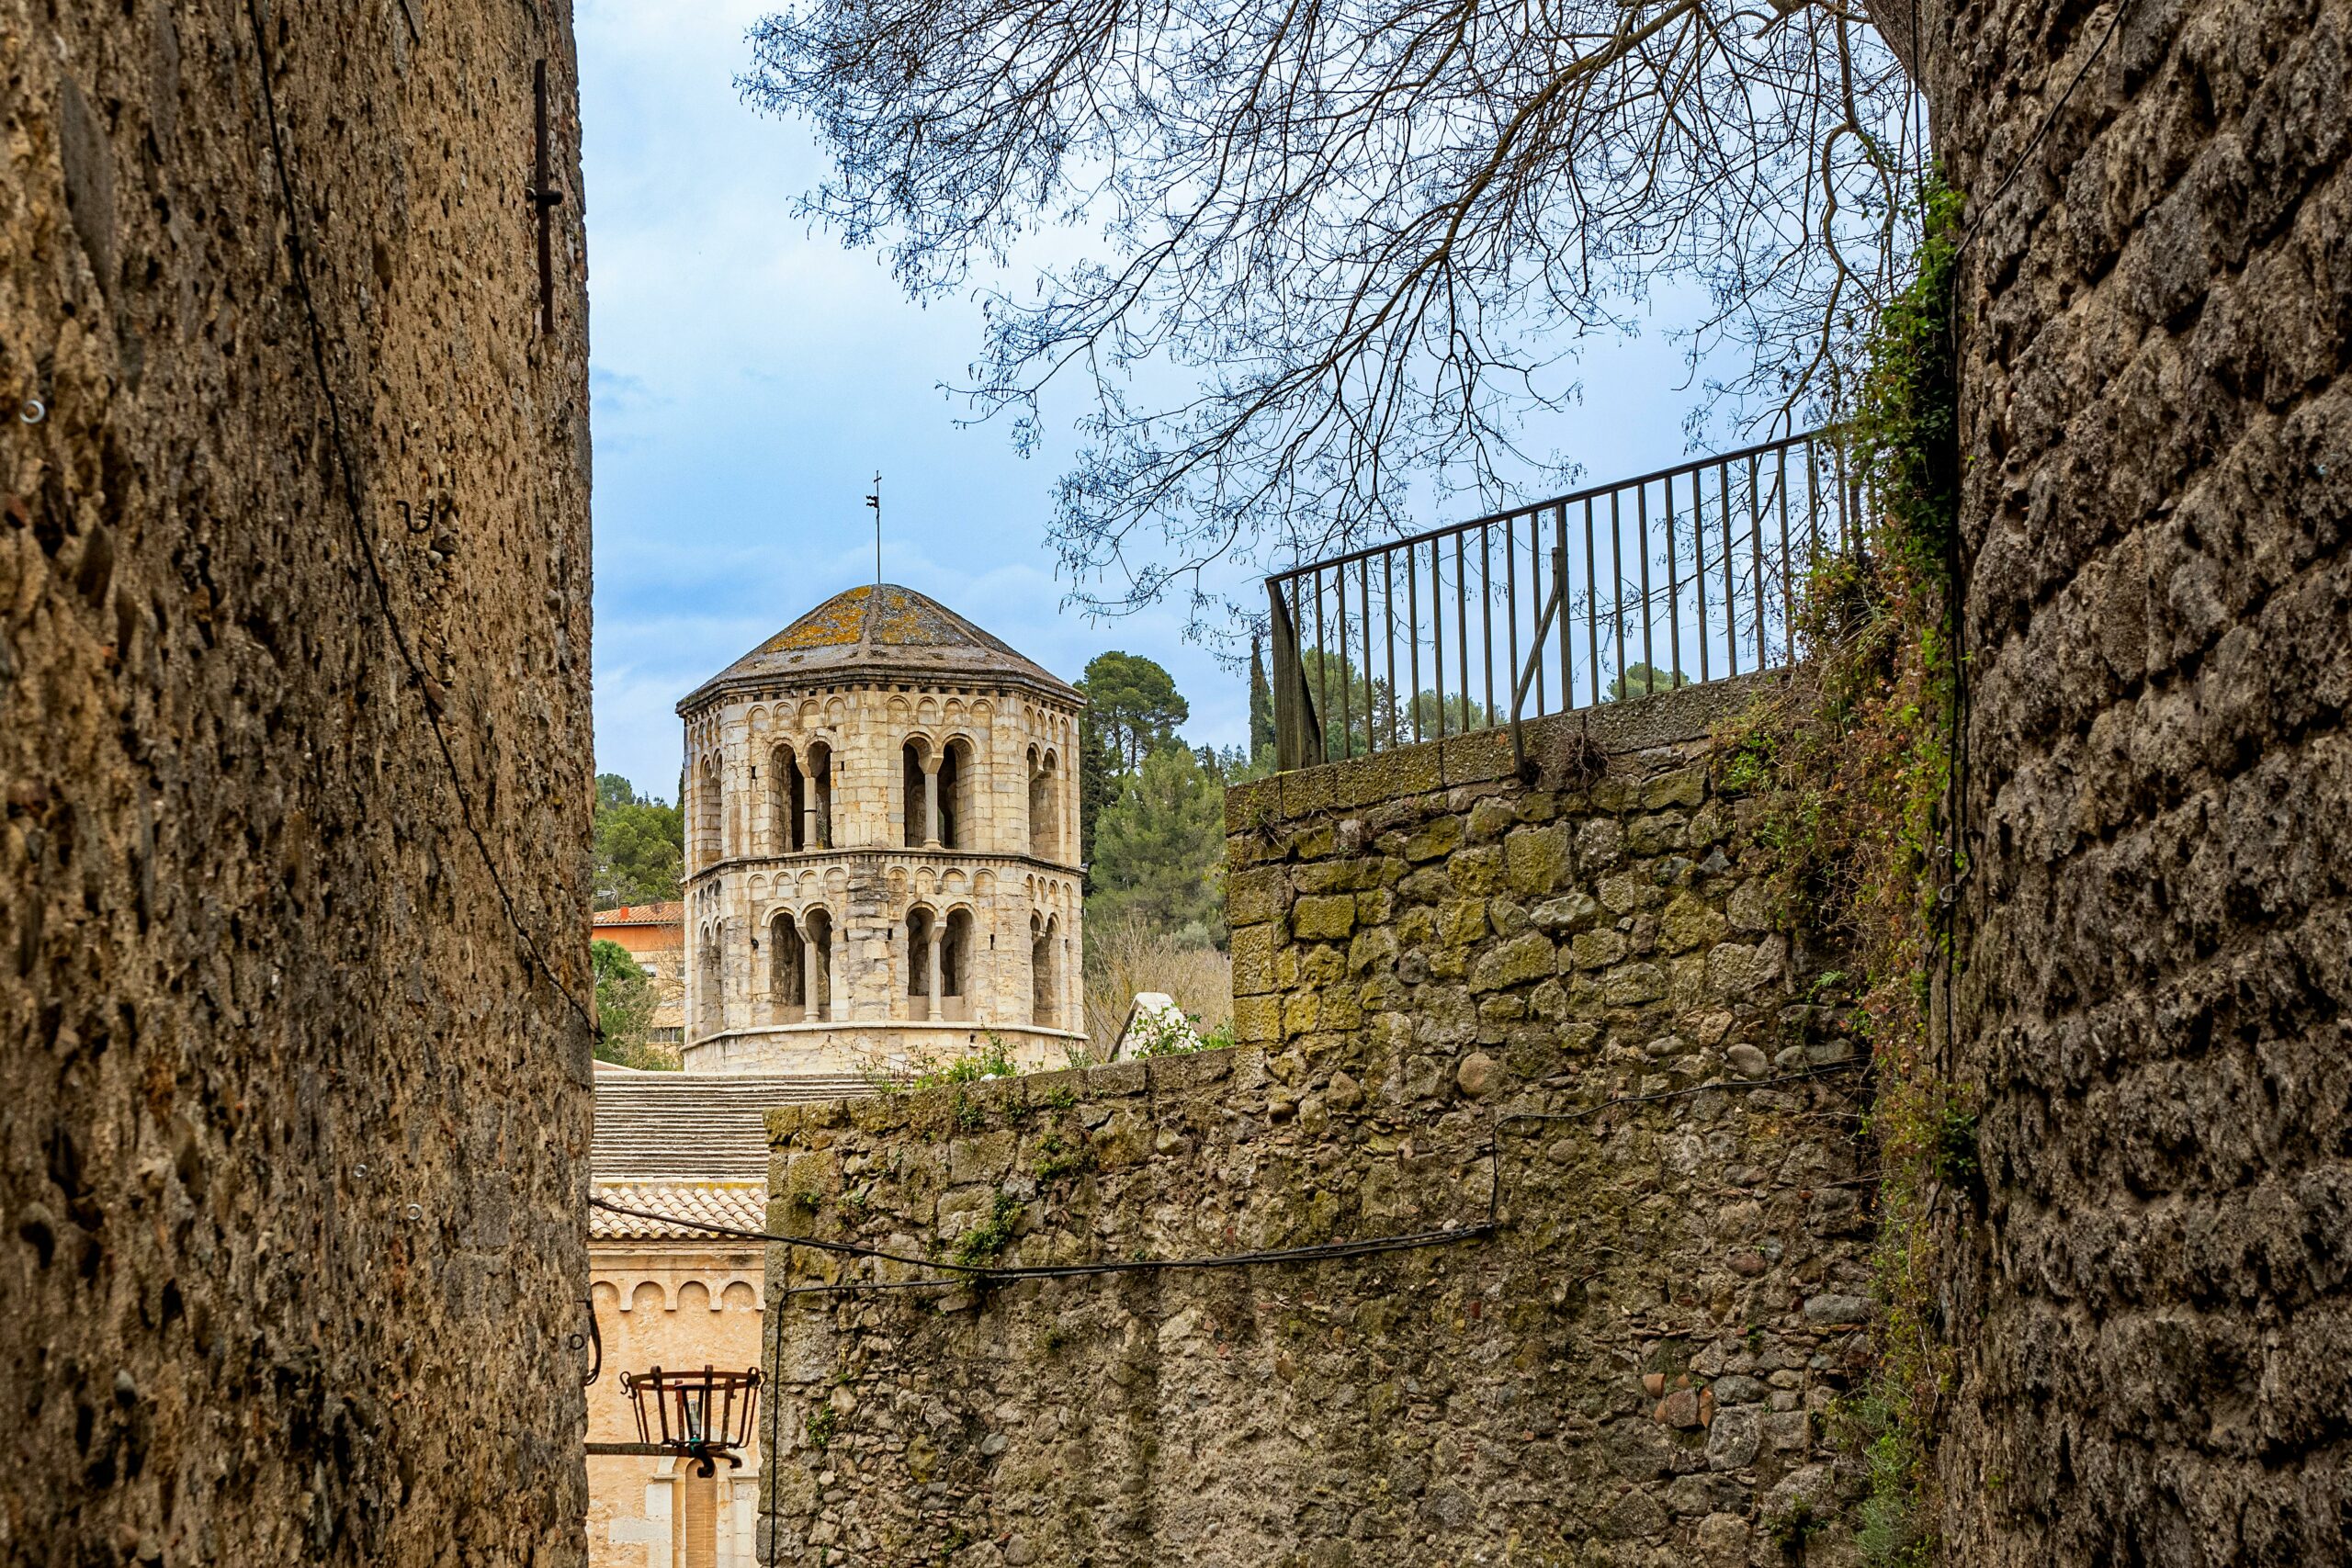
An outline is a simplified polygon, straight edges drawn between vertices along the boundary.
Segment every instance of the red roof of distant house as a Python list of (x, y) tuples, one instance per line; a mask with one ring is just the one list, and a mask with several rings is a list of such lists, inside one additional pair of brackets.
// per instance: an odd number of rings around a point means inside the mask
[(683, 901), (671, 900), (643, 905), (628, 906), (595, 912), (592, 919), (594, 927), (627, 926), (683, 926)]

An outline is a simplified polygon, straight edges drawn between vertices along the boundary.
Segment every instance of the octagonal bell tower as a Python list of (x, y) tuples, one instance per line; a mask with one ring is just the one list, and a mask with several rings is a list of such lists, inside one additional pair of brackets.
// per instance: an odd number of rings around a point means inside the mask
[(899, 1066), (920, 1055), (958, 1055), (994, 1032), (1027, 1065), (1059, 1065), (1064, 1048), (1083, 1043), (1076, 741), (1080, 694), (960, 615), (908, 588), (857, 587), (826, 601), (695, 691), (677, 706), (684, 727), (685, 1067), (691, 1072), (840, 1070)]

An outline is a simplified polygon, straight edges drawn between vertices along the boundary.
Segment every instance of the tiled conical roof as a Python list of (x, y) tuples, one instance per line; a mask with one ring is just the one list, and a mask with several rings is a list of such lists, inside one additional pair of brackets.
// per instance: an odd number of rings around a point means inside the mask
[(923, 594), (896, 584), (852, 588), (825, 601), (707, 682), (678, 705), (683, 713), (719, 689), (746, 684), (837, 682), (858, 676), (1030, 685), (1068, 702), (1079, 701), (1076, 690), (971, 622)]

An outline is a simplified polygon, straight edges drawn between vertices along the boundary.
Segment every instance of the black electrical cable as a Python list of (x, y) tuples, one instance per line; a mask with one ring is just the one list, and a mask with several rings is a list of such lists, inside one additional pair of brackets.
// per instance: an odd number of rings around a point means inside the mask
[(1965, 253), (1995, 205), (2010, 186), (2054, 124), (2056, 118), (2117, 35), (2122, 20), (2131, 8), (2132, 0), (2117, 0), (2115, 11), (2106, 32), (2072, 79), (2048, 110), (2007, 174), (1979, 209), (1978, 214), (1955, 248), (1955, 256)]
[(327, 359), (325, 330), (310, 285), (308, 260), (301, 235), (300, 210), (279, 125), (270, 77), (270, 54), (258, 0), (247, 0), (246, 10), (256, 51), (260, 90), (287, 226), (289, 269), (306, 321), (311, 357), (327, 412), (337, 476), (350, 525), (381, 618), (402, 663), (418, 689), (424, 711), (459, 806), (460, 817), (499, 897), (505, 919), (520, 942), (529, 968), (536, 968), (598, 1039), (604, 1036), (593, 1010), (559, 979), (524, 923), (481, 828), (452, 746), (430, 698), (428, 678), (398, 616), (365, 519), (356, 472)]

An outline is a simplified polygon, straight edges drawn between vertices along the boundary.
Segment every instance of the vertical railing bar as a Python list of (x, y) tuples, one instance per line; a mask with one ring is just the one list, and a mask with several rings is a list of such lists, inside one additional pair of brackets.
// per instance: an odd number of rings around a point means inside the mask
[[(1646, 505), (1646, 484), (1637, 487), (1637, 532), (1641, 567), (1641, 596), (1644, 638), (1644, 662), (1645, 669), (1645, 694), (1655, 691), (1655, 671), (1652, 592), (1647, 543), (1649, 538)], [(1627, 696), (1632, 694), (1630, 682), (1626, 682)]]
[[(1336, 629), (1340, 658), (1338, 681), (1340, 696), (1340, 756), (1343, 761), (1352, 756), (1351, 716), (1350, 710), (1351, 681), (1345, 667), (1347, 649), (1344, 586), (1344, 565), (1333, 569)], [(1327, 644), (1322, 660), (1327, 666), (1330, 660), (1329, 649)]]
[[(1314, 570), (1314, 598), (1317, 613), (1316, 616), (1317, 665), (1316, 674), (1317, 705), (1316, 723), (1322, 726), (1329, 710), (1328, 675), (1329, 671), (1328, 642), (1324, 618), (1322, 579), (1323, 569), (1318, 567)], [(1326, 761), (1329, 760), (1328, 744), (1321, 746)]]
[(1559, 596), (1560, 675), (1563, 691), (1563, 713), (1575, 707), (1573, 675), (1573, 598), (1569, 591), (1572, 580), (1568, 565), (1568, 545), (1566, 506), (1564, 502), (1555, 507), (1555, 546), (1554, 567)]
[(1726, 615), (1728, 677), (1738, 674), (1737, 656), (1735, 559), (1733, 545), (1734, 528), (1727, 463), (1719, 463), (1717, 467), (1723, 543), (1723, 581)]
[(1367, 755), (1376, 749), (1376, 706), (1373, 671), (1372, 632), (1369, 589), (1369, 557), (1359, 559), (1360, 611), (1363, 617), (1363, 630), (1361, 641), (1363, 659)]
[(1804, 462), (1808, 494), (1805, 507), (1808, 533), (1808, 572), (1818, 568), (1822, 553), (1820, 528), (1821, 509), (1819, 503), (1818, 455), (1817, 443), (1809, 439), (1805, 445)]
[(1398, 716), (1396, 705), (1396, 697), (1394, 611), (1394, 550), (1382, 552), (1384, 573), (1384, 638), (1387, 681), (1391, 695), (1389, 720), (1390, 749), (1395, 750), (1400, 743)]
[(1513, 520), (1506, 519), (1504, 550), (1506, 563), (1507, 673), (1508, 685), (1514, 699), (1512, 716), (1516, 720), (1519, 697), (1518, 682), (1521, 668), (1518, 659), (1517, 587), (1516, 581), (1515, 526)]
[(1752, 569), (1751, 589), (1756, 645), (1756, 669), (1760, 671), (1770, 663), (1765, 624), (1765, 565), (1760, 525), (1761, 513), (1760, 498), (1758, 490), (1758, 457), (1753, 454), (1747, 458)]
[[(1668, 592), (1669, 688), (1679, 674), (1679, 592), (1673, 475), (1669, 473), (1663, 478), (1663, 499), (1665, 513), (1666, 556)], [(1692, 484), (1695, 514), (1697, 479), (1694, 469)], [(1656, 671), (1653, 667), (1650, 680), (1654, 690)], [(1703, 638), (1703, 616), (1701, 633)], [(1694, 528), (1694, 540), (1699, 536)]]
[(1440, 553), (1445, 547), (1432, 538), (1430, 542), (1430, 652), (1437, 669), (1437, 739), (1446, 739), (1446, 576), (1443, 558)]
[(1490, 728), (1496, 723), (1496, 705), (1494, 701), (1494, 681), (1492, 620), (1491, 547), (1490, 527), (1481, 524), (1482, 652), (1486, 699), (1481, 728)]
[(1408, 660), (1411, 689), (1410, 699), (1413, 737), (1417, 745), (1423, 740), (1422, 722), (1418, 700), (1419, 689), (1418, 560), (1418, 547), (1407, 546), (1407, 580), (1408, 594)]
[[(1530, 513), (1531, 536), (1531, 636), (1534, 640), (1530, 649), (1530, 659), (1535, 670), (1535, 712), (1539, 716), (1545, 711), (1546, 700), (1544, 643), (1549, 633), (1542, 620), (1544, 600), (1541, 535), (1541, 511)], [(1519, 675), (1515, 669), (1513, 678), (1515, 689)]]
[[(1694, 546), (1693, 580), (1697, 610), (1698, 650), (1702, 684), (1710, 679), (1710, 634), (1703, 552), (1704, 531), (1703, 526), (1702, 470), (1695, 468), (1690, 470), (1694, 524), (1692, 534)], [(1680, 674), (1678, 656), (1670, 680)]]
[(1618, 683), (1623, 683), (1626, 647), (1623, 600), (1625, 583), (1622, 562), (1622, 491), (1611, 492), (1612, 575), (1612, 607), (1614, 621), (1614, 642), (1613, 654), (1617, 667)]
[(1591, 705), (1598, 706), (1600, 701), (1599, 681), (1597, 562), (1594, 534), (1595, 510), (1592, 499), (1588, 497), (1584, 503), (1585, 536), (1588, 587), (1588, 630), (1589, 687)]
[(1468, 733), (1470, 728), (1468, 706), (1471, 686), (1471, 678), (1467, 659), (1466, 555), (1463, 535), (1457, 531), (1453, 536), (1456, 573), (1457, 626), (1457, 647), (1459, 676), (1463, 687), (1464, 705), (1462, 733)]
[(1790, 547), (1787, 446), (1784, 443), (1776, 452), (1780, 552), (1784, 591), (1784, 662), (1791, 667), (1795, 661), (1793, 641), (1795, 619), (1794, 578)]

